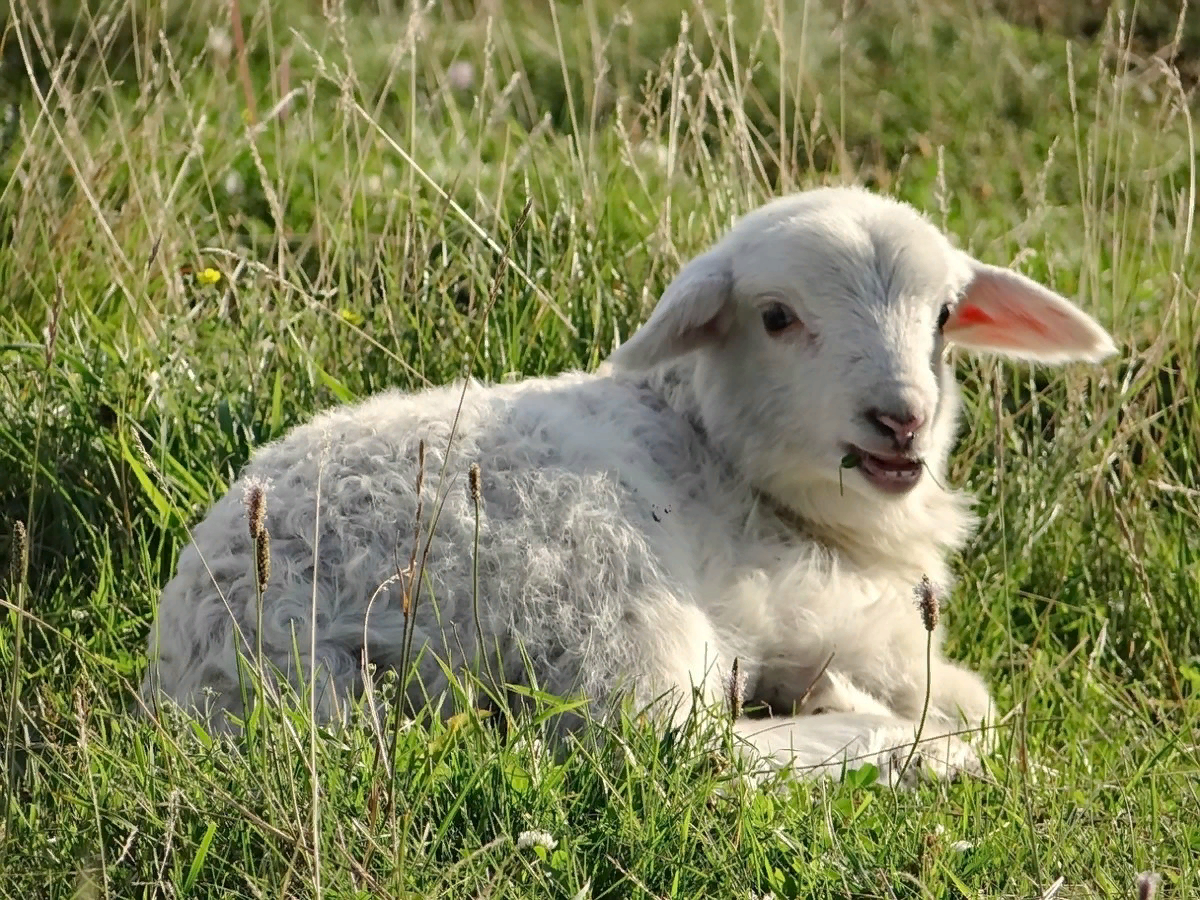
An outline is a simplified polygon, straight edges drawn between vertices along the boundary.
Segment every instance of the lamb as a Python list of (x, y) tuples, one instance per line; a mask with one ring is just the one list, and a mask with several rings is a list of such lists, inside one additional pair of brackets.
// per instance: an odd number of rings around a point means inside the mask
[[(470, 381), (407, 394), (394, 391), (324, 413), (255, 453), (236, 484), (196, 528), (158, 605), (142, 692), (148, 703), (170, 699), (219, 730), (233, 730), (243, 710), (238, 661), (261, 650), (282, 679), (306, 686), (321, 721), (341, 720), (372, 676), (401, 665), (406, 621), (406, 570), (421, 502), (423, 542), (435, 503), (441, 503), (411, 624), (417, 674), (402, 702), (414, 709), (445, 693), (450, 673), (485, 672), (497, 695), (532, 678), (541, 691), (586, 697), (593, 718), (613, 713), (622, 697), (653, 710), (664, 728), (694, 708), (723, 705), (732, 669), (745, 679), (745, 705), (770, 712), (732, 722), (740, 746), (757, 759), (804, 774), (836, 774), (844, 765), (871, 762), (892, 782), (903, 773), (924, 719), (917, 772), (947, 776), (976, 769), (981, 745), (958, 736), (992, 722), (992, 700), (982, 678), (942, 656), (938, 625), (926, 706), (926, 630), (913, 602), (917, 584), (951, 588), (947, 557), (962, 546), (973, 525), (967, 496), (944, 486), (959, 413), (958, 384), (944, 358), (949, 345), (1037, 362), (1100, 361), (1116, 350), (1107, 331), (1066, 299), (1015, 271), (982, 263), (959, 250), (916, 209), (860, 188), (820, 188), (773, 200), (743, 217), (714, 246), (682, 267), (646, 322), (595, 371), (489, 386)], [(260, 615), (243, 489), (265, 485), (271, 564)], [(568, 717), (562, 732), (578, 731), (587, 720)]]

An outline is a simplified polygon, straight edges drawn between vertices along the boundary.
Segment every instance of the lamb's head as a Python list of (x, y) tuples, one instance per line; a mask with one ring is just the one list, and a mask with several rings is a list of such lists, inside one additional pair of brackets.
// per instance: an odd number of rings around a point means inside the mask
[(1102, 359), (1115, 349), (1106, 331), (1067, 300), (1014, 271), (983, 264), (957, 249), (929, 221), (907, 205), (855, 188), (824, 188), (777, 199), (744, 217), (711, 250), (687, 264), (664, 294), (648, 322), (614, 353), (611, 361), (616, 369), (643, 369), (667, 363), (686, 366), (702, 423), (712, 440), (756, 487), (801, 515), (861, 529), (863, 509), (905, 512), (939, 494), (955, 430), (958, 402), (953, 373), (942, 357), (950, 344), (1048, 363)]

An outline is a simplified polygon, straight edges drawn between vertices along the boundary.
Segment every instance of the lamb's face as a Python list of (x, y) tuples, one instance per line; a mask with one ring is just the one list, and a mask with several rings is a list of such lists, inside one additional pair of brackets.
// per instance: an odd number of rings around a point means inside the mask
[(742, 220), (721, 246), (730, 263), (730, 320), (722, 339), (702, 348), (696, 365), (705, 417), (734, 443), (763, 486), (785, 496), (822, 482), (838, 484), (840, 489), (890, 498), (907, 495), (931, 475), (940, 480), (953, 436), (956, 407), (953, 382), (944, 362), (944, 327), (971, 274), (968, 262), (934, 227), (910, 209), (861, 192), (819, 191), (775, 202)]
[(650, 320), (612, 355), (618, 368), (650, 367), (692, 353), (695, 391), (706, 429), (751, 481), (777, 498), (800, 507), (828, 496), (830, 487), (890, 504), (939, 487), (955, 430), (958, 391), (942, 354), (949, 343), (1047, 362), (1102, 358), (1115, 350), (1107, 332), (1068, 301), (1018, 273), (984, 264), (954, 248), (942, 233), (910, 207), (857, 189), (829, 188), (777, 199), (745, 217), (713, 248), (684, 267), (663, 296)]

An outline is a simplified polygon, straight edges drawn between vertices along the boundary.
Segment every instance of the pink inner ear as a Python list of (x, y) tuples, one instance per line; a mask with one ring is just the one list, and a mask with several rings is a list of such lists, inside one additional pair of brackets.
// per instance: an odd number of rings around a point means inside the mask
[(995, 320), (979, 307), (973, 304), (964, 303), (954, 312), (953, 321), (959, 326), (973, 325), (986, 325), (993, 324)]
[[(977, 329), (974, 333), (986, 341), (993, 342), (1003, 347), (1018, 347), (1028, 342), (1033, 334), (1043, 338), (1069, 337), (1069, 330), (1064, 330), (1062, 335), (1056, 335), (1051, 323), (1047, 323), (1019, 305), (994, 302), (988, 310), (968, 300), (964, 300), (950, 317), (946, 330), (951, 333), (967, 329)], [(1063, 318), (1053, 307), (1043, 311), (1053, 317)]]
[[(998, 308), (1000, 318), (971, 302), (964, 302), (955, 318), (957, 326), (964, 327), (970, 325), (991, 326), (1003, 330), (1014, 327), (1025, 328), (1043, 337), (1050, 336), (1050, 329), (1045, 322), (1033, 315), (1027, 310), (1015, 305), (1005, 305)], [(1056, 310), (1048, 309), (1044, 311), (1051, 314), (1057, 314)]]
[(975, 274), (965, 293), (950, 315), (943, 329), (946, 339), (963, 347), (983, 350), (994, 349), (1014, 357), (1056, 361), (1075, 359), (1100, 359), (1113, 351), (1111, 339), (1098, 324), (1059, 295), (1015, 272), (973, 262)]
[(1001, 348), (1016, 348), (1028, 346), (1031, 340), (1054, 339), (1053, 329), (1047, 323), (1016, 303), (1005, 302), (999, 297), (989, 297), (991, 302), (986, 309), (982, 305), (966, 300), (962, 301), (951, 316), (946, 327), (947, 336), (967, 337), (968, 333), (973, 341)]

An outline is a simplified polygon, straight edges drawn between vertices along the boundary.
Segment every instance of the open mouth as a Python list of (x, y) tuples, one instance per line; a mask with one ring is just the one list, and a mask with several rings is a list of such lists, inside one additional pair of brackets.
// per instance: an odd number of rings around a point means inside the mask
[(880, 490), (889, 493), (901, 494), (910, 491), (919, 481), (923, 472), (923, 462), (918, 458), (900, 454), (881, 455), (869, 453), (857, 447), (847, 446), (847, 467), (851, 458), (857, 461), (853, 467), (859, 469), (865, 479)]

